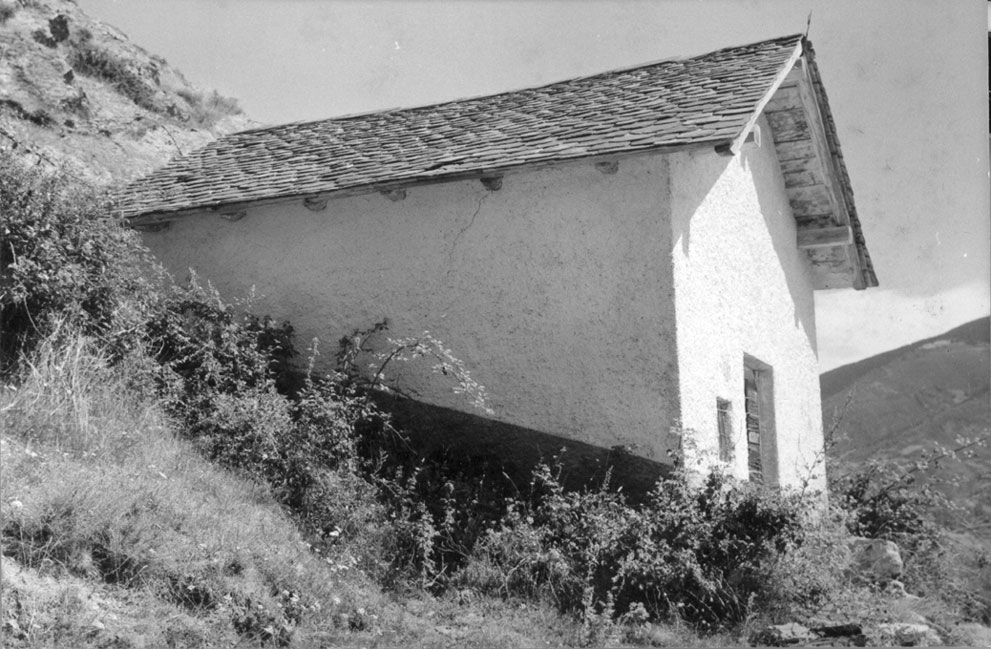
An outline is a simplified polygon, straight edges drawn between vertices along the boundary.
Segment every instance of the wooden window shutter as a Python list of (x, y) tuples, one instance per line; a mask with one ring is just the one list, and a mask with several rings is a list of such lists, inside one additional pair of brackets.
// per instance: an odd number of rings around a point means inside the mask
[(719, 453), (719, 459), (724, 462), (732, 462), (734, 455), (733, 451), (732, 418), (732, 402), (721, 398), (717, 398), (717, 414)]
[(748, 464), (750, 481), (763, 483), (763, 474), (761, 444), (760, 397), (758, 386), (757, 372), (748, 366), (745, 370), (745, 407), (748, 454)]

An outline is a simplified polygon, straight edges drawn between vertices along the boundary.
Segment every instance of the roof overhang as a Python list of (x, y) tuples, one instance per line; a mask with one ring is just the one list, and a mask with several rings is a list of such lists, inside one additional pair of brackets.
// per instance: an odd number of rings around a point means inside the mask
[(327, 191), (285, 193), (237, 201), (208, 201), (185, 207), (146, 211), (127, 218), (130, 224), (141, 230), (164, 229), (169, 222), (190, 216), (213, 213), (235, 221), (246, 209), (301, 200), (308, 209), (323, 209), (328, 199), (380, 192), (392, 200), (400, 200), (410, 187), (480, 178), (487, 189), (499, 188), (493, 179), (545, 167), (592, 163), (603, 169), (624, 158), (690, 149), (707, 148), (723, 155), (737, 155), (745, 143), (754, 139), (759, 118), (766, 116), (797, 228), (796, 246), (804, 251), (811, 265), (815, 289), (849, 288), (862, 289), (878, 285), (855, 208), (851, 184), (839, 145), (836, 129), (815, 61), (811, 43), (797, 35), (792, 49), (757, 102), (745, 110), (746, 121), (728, 137), (703, 138), (679, 144), (666, 144), (593, 155), (579, 151), (563, 153), (552, 159), (459, 169), (442, 164), (407, 175), (400, 174), (379, 182), (369, 182)]
[(854, 203), (852, 187), (840, 147), (834, 122), (810, 44), (806, 40), (802, 45), (802, 54), (791, 66), (780, 83), (770, 91), (762, 109), (769, 125), (784, 181), (785, 189), (797, 226), (797, 244), (807, 255), (814, 273), (814, 288), (819, 289), (854, 288), (859, 290), (878, 285)]
[[(562, 168), (593, 165), (600, 169), (629, 159), (662, 153), (704, 149), (722, 151), (728, 150), (734, 140), (719, 139), (697, 143), (643, 149), (622, 153), (611, 153), (594, 156), (584, 155), (541, 162), (488, 167), (466, 171), (447, 172), (434, 174), (428, 177), (421, 175), (405, 179), (391, 179), (385, 182), (371, 183), (330, 191), (293, 193), (241, 201), (227, 201), (205, 202), (192, 207), (166, 210), (152, 210), (124, 217), (130, 226), (143, 231), (154, 231), (162, 229), (170, 222), (207, 214), (214, 214), (224, 217), (241, 214), (246, 210), (275, 205), (301, 202), (305, 205), (326, 204), (327, 200), (380, 193), (394, 201), (399, 194), (404, 198), (407, 189), (468, 180), (480, 180), (485, 184), (491, 179), (549, 168)], [(751, 130), (740, 141), (752, 141), (755, 135)]]

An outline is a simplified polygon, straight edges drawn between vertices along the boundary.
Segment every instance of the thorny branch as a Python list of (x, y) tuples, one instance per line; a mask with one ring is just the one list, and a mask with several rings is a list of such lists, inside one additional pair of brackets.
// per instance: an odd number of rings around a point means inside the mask
[(464, 396), (477, 408), (490, 415), (495, 412), (487, 405), (487, 395), (484, 387), (474, 380), (462, 361), (438, 339), (425, 330), (420, 336), (401, 338), (386, 337), (387, 349), (376, 353), (366, 345), (372, 336), (388, 329), (388, 322), (384, 320), (365, 330), (358, 330), (342, 339), (337, 357), (341, 371), (359, 381), (358, 357), (362, 354), (370, 354), (377, 361), (368, 364), (368, 369), (371, 373), (371, 379), (363, 381), (370, 388), (399, 394), (405, 396), (403, 392), (387, 384), (385, 370), (394, 361), (408, 362), (423, 358), (432, 358), (435, 362), (431, 367), (432, 372), (455, 380), (453, 392)]

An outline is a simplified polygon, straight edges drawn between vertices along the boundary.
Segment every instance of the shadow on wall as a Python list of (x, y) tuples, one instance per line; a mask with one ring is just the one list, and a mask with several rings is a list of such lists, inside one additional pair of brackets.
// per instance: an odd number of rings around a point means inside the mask
[[(687, 258), (691, 253), (691, 241), (692, 218), (709, 195), (712, 189), (716, 185), (732, 159), (727, 156), (709, 156), (705, 153), (691, 150), (682, 154), (676, 154), (670, 159), (675, 163), (669, 165), (669, 172), (672, 232), (672, 242), (676, 245), (680, 244), (682, 252)], [(702, 156), (707, 164), (696, 164), (698, 156)], [(682, 167), (686, 165), (691, 167), (690, 172), (684, 172)]]
[[(733, 157), (726, 157), (709, 155), (699, 158), (700, 153), (688, 152), (686, 164), (691, 164), (691, 174), (672, 172), (672, 208), (673, 242), (681, 247), (682, 254), (690, 257), (693, 217), (732, 163), (751, 170), (757, 182), (767, 181), (777, 184), (773, 192), (758, 190), (757, 197), (760, 211), (764, 218), (772, 237), (772, 243), (781, 268), (789, 268), (788, 258), (796, 249), (795, 238), (784, 236), (787, 228), (774, 227), (772, 220), (791, 216), (791, 208), (785, 197), (781, 205), (770, 196), (785, 196), (783, 180), (777, 171), (760, 168), (762, 161), (753, 146), (748, 144), (744, 152)], [(813, 298), (806, 294), (798, 276), (787, 271), (784, 276), (792, 301), (796, 306), (793, 316), (795, 327), (801, 327), (809, 339), (815, 341), (814, 324), (803, 320), (797, 306)], [(774, 145), (765, 143), (765, 147)]]
[[(783, 205), (774, 203), (765, 192), (758, 192), (758, 199), (761, 211), (772, 235), (772, 243), (781, 268), (787, 268), (792, 265), (787, 262), (790, 255), (799, 267), (806, 265), (805, 253), (797, 248), (797, 241), (790, 228), (777, 228), (772, 226), (771, 219), (780, 218), (788, 218), (795, 222), (788, 199), (784, 199)], [(808, 322), (801, 315), (802, 311), (809, 313), (814, 312), (814, 305), (805, 303), (813, 300), (812, 294), (807, 292), (796, 272), (785, 272), (784, 276), (794, 307), (794, 324), (796, 328), (800, 326), (815, 348), (816, 336), (813, 322)], [(783, 179), (779, 173), (774, 175), (780, 190), (779, 196), (787, 196)], [(741, 156), (740, 164), (746, 166), (746, 158)], [(772, 148), (774, 144), (764, 144)], [(800, 311), (800, 305), (805, 308)]]
[(394, 423), (407, 433), (416, 452), (425, 457), (463, 458), (464, 465), (475, 467), (487, 465), (502, 473), (512, 481), (520, 492), (526, 493), (530, 482), (532, 469), (542, 460), (549, 463), (557, 456), (562, 467), (561, 481), (568, 490), (599, 486), (611, 467), (610, 485), (614, 488), (620, 487), (633, 501), (639, 501), (661, 478), (670, 474), (672, 466), (649, 460), (620, 449), (609, 449), (456, 410), (441, 407), (406, 398), (380, 394), (375, 397), (380, 407), (392, 414)]

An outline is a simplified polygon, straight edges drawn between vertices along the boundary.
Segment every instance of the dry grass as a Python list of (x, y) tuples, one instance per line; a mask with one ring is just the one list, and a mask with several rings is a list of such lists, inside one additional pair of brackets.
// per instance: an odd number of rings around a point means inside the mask
[[(113, 593), (111, 599), (153, 599), (162, 614), (159, 625), (145, 625), (144, 639), (155, 646), (167, 636), (171, 616), (192, 620), (190, 628), (225, 629), (243, 639), (284, 641), (292, 637), (359, 632), (386, 600), (343, 568), (338, 557), (323, 558), (314, 554), (264, 488), (215, 468), (170, 434), (158, 408), (136, 395), (120, 369), (111, 371), (83, 338), (70, 337), (45, 343), (17, 388), (7, 386), (0, 400), (1, 426), (4, 432), (3, 471), (0, 475), (3, 551), (21, 575), (32, 574), (36, 580), (12, 581), (4, 570), (4, 606), (13, 638), (35, 647), (68, 642), (88, 644), (93, 638), (92, 618), (103, 615), (78, 604), (79, 579)], [(51, 579), (54, 586), (37, 591), (28, 587)], [(117, 632), (107, 620), (98, 636)]]
[(227, 116), (244, 114), (236, 99), (223, 96), (215, 90), (203, 92), (189, 88), (176, 89), (176, 94), (185, 101), (188, 106), (187, 116), (190, 123), (196, 126), (208, 128)]
[(563, 646), (578, 638), (578, 625), (548, 609), (529, 608), (494, 600), (463, 601), (383, 593), (359, 568), (355, 544), (342, 543), (340, 553), (323, 557), (314, 552), (264, 486), (233, 475), (207, 462), (187, 443), (174, 437), (160, 409), (133, 383), (140, 370), (126, 363), (112, 370), (87, 339), (64, 331), (45, 341), (18, 380), (0, 390), (0, 425), (3, 470), (0, 474), (0, 529), (2, 533), (2, 635), (4, 646), (29, 647), (175, 646), (179, 647), (285, 645), (303, 647), (335, 645), (402, 646)]
[(159, 437), (164, 429), (164, 423), (153, 403), (136, 397), (124, 378), (130, 367), (121, 367), (116, 373), (106, 369), (106, 359), (84, 337), (66, 333), (63, 327), (57, 327), (54, 334), (42, 342), (36, 354), (25, 362), (25, 372), (16, 385), (6, 386), (0, 398), (0, 411), (7, 433), (27, 445), (43, 446), (63, 454), (111, 457), (121, 453), (125, 456), (140, 436)]
[[(141, 362), (124, 363), (111, 369), (87, 339), (63, 330), (44, 342), (19, 379), (0, 389), (0, 532), (2, 536), (2, 639), (5, 647), (38, 647), (377, 646), (444, 647), (580, 646), (746, 646), (742, 636), (765, 621), (757, 620), (737, 634), (701, 637), (686, 625), (654, 625), (599, 621), (594, 629), (561, 615), (548, 605), (486, 597), (467, 589), (436, 599), (421, 592), (385, 593), (360, 569), (374, 558), (375, 549), (367, 546), (375, 531), (354, 530), (329, 557), (316, 554), (265, 487), (209, 464), (189, 444), (174, 437), (164, 416), (135, 377), (148, 375)], [(934, 621), (947, 639), (980, 647), (990, 631), (979, 625), (958, 625), (937, 599), (905, 600), (865, 587), (837, 590), (832, 604), (817, 613), (825, 620)]]

